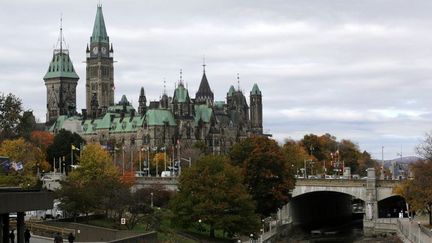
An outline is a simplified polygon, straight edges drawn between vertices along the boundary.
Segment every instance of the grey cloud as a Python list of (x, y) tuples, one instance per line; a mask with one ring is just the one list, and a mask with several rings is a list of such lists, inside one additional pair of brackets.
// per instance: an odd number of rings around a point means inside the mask
[[(217, 100), (224, 100), (230, 84), (237, 86), (236, 74), (240, 72), (240, 87), (248, 94), (254, 83), (258, 83), (263, 93), (264, 125), (280, 141), (290, 136), (299, 138), (308, 133), (331, 133), (341, 138), (351, 138), (379, 159), (380, 146), (385, 145), (389, 157), (403, 145), (408, 154), (414, 154), (413, 148), (426, 131), (430, 130), (432, 100), (429, 94), (432, 87), (432, 45), (432, 29), (431, 1), (375, 0), (314, 0), (308, 1), (282, 0), (260, 1), (253, 0), (183, 1), (154, 0), (148, 1), (119, 0), (104, 2), (103, 9), (108, 32), (115, 51), (116, 100), (124, 94), (137, 105), (139, 87), (144, 86), (149, 100), (157, 100), (163, 91), (163, 79), (167, 81), (167, 91), (171, 96), (181, 67), (184, 71), (184, 77), (188, 85), (190, 94), (194, 96), (202, 74), (202, 56), (206, 56), (208, 78)], [(85, 107), (85, 49), (92, 31), (96, 4), (85, 1), (24, 0), (20, 1), (2, 1), (0, 9), (0, 27), (2, 34), (0, 41), (0, 92), (13, 92), (22, 98), (26, 107), (33, 109), (41, 121), (45, 118), (45, 89), (42, 78), (46, 71), (58, 36), (59, 17), (62, 11), (64, 31), (74, 65), (80, 78), (77, 90), (78, 108)]]

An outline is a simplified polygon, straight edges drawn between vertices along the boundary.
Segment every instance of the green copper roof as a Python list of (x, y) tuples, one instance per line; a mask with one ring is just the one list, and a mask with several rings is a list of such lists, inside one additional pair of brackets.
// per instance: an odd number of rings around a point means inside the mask
[(255, 83), (253, 86), (251, 93), (251, 95), (261, 95), (261, 93), (260, 89), (259, 89), (257, 84)]
[(231, 85), (229, 90), (227, 94), (228, 97), (231, 97), (235, 91), (235, 89), (233, 85)]
[(177, 126), (172, 113), (171, 112), (171, 111), (163, 109), (150, 109), (152, 110), (148, 110), (146, 114), (147, 125), (151, 126), (154, 125), (164, 125), (167, 121), (169, 126)]
[(63, 51), (55, 53), (54, 54), (49, 66), (48, 70), (45, 76), (44, 75), (44, 79), (57, 78), (70, 78), (79, 79), (79, 77), (76, 73), (74, 69), (73, 65), (68, 53), (63, 50)]
[(85, 134), (96, 134), (96, 130), (98, 129), (98, 124), (100, 120), (101, 119), (90, 120), (92, 119), (86, 119), (82, 125), (84, 135)]
[(215, 107), (220, 109), (224, 107), (225, 103), (225, 101), (215, 101)]
[(206, 123), (209, 123), (211, 119), (213, 112), (211, 108), (204, 104), (202, 105), (196, 105), (195, 108), (195, 124), (198, 124), (199, 120), (201, 120)]
[(104, 21), (104, 19), (102, 11), (102, 7), (100, 4), (97, 8), (97, 11), (93, 29), (93, 32), (90, 41), (92, 42), (90, 43), (99, 42), (103, 42), (108, 43), (109, 41), (109, 37), (108, 37)]
[[(125, 95), (123, 95), (120, 101), (116, 104), (108, 107), (108, 112), (111, 113), (115, 113), (119, 114), (123, 112), (130, 114), (131, 112), (131, 111), (135, 110), (133, 106), (131, 104), (127, 99)], [(125, 105), (126, 110), (123, 110), (123, 109)]]
[(59, 116), (52, 126), (49, 129), (50, 132), (53, 132), (57, 130), (61, 130), (63, 128), (63, 124), (64, 122), (67, 118), (68, 117), (64, 115), (60, 115), (62, 116)]
[(189, 97), (188, 90), (183, 86), (185, 85), (181, 84), (175, 89), (174, 96), (174, 101), (176, 101), (182, 103), (189, 101)]
[(116, 133), (132, 132), (136, 132), (142, 125), (144, 120), (143, 118), (139, 116), (134, 116), (131, 120), (130, 116), (123, 119), (119, 117), (114, 118), (112, 122), (111, 123), (111, 132)]

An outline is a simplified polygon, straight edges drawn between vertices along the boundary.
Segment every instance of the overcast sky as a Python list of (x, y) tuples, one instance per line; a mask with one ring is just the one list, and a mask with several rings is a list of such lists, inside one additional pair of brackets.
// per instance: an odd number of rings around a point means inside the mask
[[(195, 96), (202, 73), (203, 55), (207, 61), (206, 73), (216, 100), (224, 100), (230, 85), (237, 87), (237, 73), (240, 73), (240, 87), (248, 97), (254, 82), (258, 84), (263, 94), (264, 130), (281, 142), (286, 138), (298, 139), (309, 133), (320, 134), (329, 133), (340, 139), (345, 138), (352, 140), (375, 157), (381, 159), (381, 147), (384, 146), (384, 159), (393, 159), (402, 150), (404, 155), (415, 155), (414, 148), (432, 127), (432, 14), (432, 0), (366, 0), (261, 0), (190, 0), (186, 1), (150, 0), (107, 0), (102, 2), (107, 32), (114, 46), (116, 103), (124, 93), (136, 108), (141, 85), (145, 88), (147, 100), (158, 100), (163, 91), (163, 79), (167, 81), (167, 91), (171, 96), (181, 68), (191, 96)], [(77, 108), (85, 108), (85, 49), (91, 35), (98, 1), (80, 0), (69, 1), (63, 0), (0, 0), (0, 92), (12, 93), (22, 98), (25, 109), (32, 109), (40, 121), (45, 121), (46, 105), (46, 89), (42, 78), (47, 70), (59, 32), (59, 20), (62, 13), (64, 34), (74, 66), (80, 78), (77, 89)]]

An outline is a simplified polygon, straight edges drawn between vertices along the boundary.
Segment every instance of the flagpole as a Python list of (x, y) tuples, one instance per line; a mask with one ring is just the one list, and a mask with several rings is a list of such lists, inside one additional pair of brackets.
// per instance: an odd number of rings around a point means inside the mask
[(164, 171), (168, 170), (167, 169), (167, 160), (166, 151), (166, 147), (164, 147)]
[(73, 145), (71, 145), (71, 168), (74, 168), (72, 167), (73, 165)]
[(148, 168), (147, 172), (147, 176), (151, 176), (150, 171), (150, 159), (149, 161), (150, 153), (150, 145), (148, 145), (147, 150), (147, 170)]
[(122, 175), (124, 175), (125, 171), (125, 153), (124, 155), (125, 146), (123, 146), (122, 149)]

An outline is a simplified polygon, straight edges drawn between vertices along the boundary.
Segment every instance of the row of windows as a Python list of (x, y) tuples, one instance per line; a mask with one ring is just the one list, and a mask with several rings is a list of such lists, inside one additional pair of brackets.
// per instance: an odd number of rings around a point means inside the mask
[(96, 77), (99, 76), (99, 71), (100, 69), (101, 76), (104, 77), (108, 77), (112, 76), (112, 68), (107, 66), (103, 66), (99, 68), (98, 66), (92, 66), (88, 68), (88, 75), (92, 77)]

